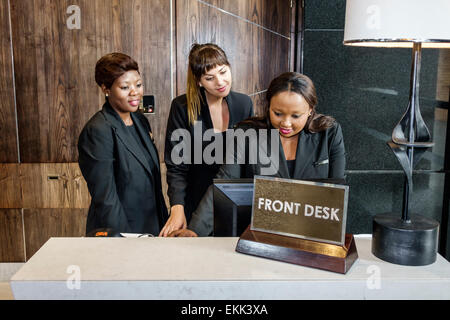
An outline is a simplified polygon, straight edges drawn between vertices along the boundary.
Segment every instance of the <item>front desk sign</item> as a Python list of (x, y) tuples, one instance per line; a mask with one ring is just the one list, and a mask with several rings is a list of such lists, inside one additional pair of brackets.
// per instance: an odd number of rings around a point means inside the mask
[(341, 273), (346, 273), (357, 258), (357, 253), (353, 235), (345, 235), (346, 217), (349, 186), (324, 183), (257, 176), (255, 176), (251, 224), (241, 236), (235, 251), (301, 265), (318, 268)]

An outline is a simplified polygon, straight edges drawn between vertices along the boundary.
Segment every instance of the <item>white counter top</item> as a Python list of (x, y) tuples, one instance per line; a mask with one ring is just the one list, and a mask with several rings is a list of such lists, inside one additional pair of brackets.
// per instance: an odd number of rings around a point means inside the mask
[(184, 299), (188, 300), (203, 299), (411, 299), (450, 299), (450, 264), (439, 254), (436, 263), (426, 266), (416, 267), (395, 265), (382, 261), (371, 254), (371, 237), (355, 237), (359, 258), (346, 275), (246, 255), (234, 252), (238, 238), (52, 238), (11, 278), (11, 287), (16, 299)]

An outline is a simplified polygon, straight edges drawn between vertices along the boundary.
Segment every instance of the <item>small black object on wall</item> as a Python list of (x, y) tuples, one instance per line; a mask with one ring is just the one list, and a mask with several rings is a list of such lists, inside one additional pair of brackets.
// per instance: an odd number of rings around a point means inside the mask
[(153, 95), (144, 95), (140, 105), (139, 106), (139, 112), (146, 114), (154, 114), (155, 112), (155, 100)]

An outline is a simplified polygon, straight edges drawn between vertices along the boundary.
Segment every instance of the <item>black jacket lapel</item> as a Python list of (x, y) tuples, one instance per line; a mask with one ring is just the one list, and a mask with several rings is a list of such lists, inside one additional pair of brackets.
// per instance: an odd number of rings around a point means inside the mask
[(202, 98), (201, 103), (201, 109), (200, 114), (203, 116), (202, 119), (204, 123), (203, 124), (203, 130), (213, 128), (213, 124), (212, 121), (211, 116), (207, 102), (205, 91), (204, 87), (203, 89), (202, 87), (200, 90)]
[(232, 128), (233, 126), (232, 124), (234, 123), (233, 118), (234, 120), (234, 112), (233, 101), (231, 91), (230, 92), (225, 98), (225, 99), (227, 103), (229, 113), (229, 117), (228, 128)]
[[(272, 130), (270, 130), (274, 128), (269, 128), (267, 135), (267, 142), (260, 136), (258, 140), (258, 157), (259, 157), (263, 154), (270, 159), (270, 166), (276, 169), (276, 173), (270, 176), (274, 176), (282, 178), (289, 178), (289, 175), (287, 165), (285, 158), (283, 149), (279, 135), (278, 130), (274, 130), (273, 134), (276, 134), (276, 138), (278, 139), (278, 150), (275, 150), (275, 156), (277, 156), (276, 161), (277, 159), (278, 163), (274, 162), (273, 159), (274, 155), (271, 154), (272, 150)], [(267, 163), (262, 164), (261, 159), (259, 159), (260, 163), (259, 173), (257, 174), (261, 174), (262, 167), (268, 167)]]
[[(206, 97), (205, 90), (204, 88), (201, 88), (201, 93), (203, 101), (202, 100), (201, 107), (201, 112), (204, 116), (204, 126), (206, 129), (213, 128), (213, 125), (209, 108)], [(227, 103), (229, 113), (229, 117), (228, 128), (232, 128), (234, 123), (233, 120), (235, 116), (234, 113), (234, 109), (232, 96), (231, 92), (224, 98)]]
[(311, 159), (313, 155), (313, 150), (315, 150), (317, 142), (313, 134), (306, 133), (305, 131), (301, 131), (299, 135), (299, 139), (297, 147), (294, 174), (292, 178), (299, 179), (304, 176), (306, 168), (311, 162)]
[[(121, 118), (112, 108), (107, 101), (104, 105), (102, 110), (105, 116), (106, 120), (110, 122), (117, 136), (123, 143), (126, 148), (130, 151), (149, 173), (152, 177), (153, 175), (144, 155), (141, 150), (134, 138), (129, 134)], [(137, 121), (133, 122), (136, 124)]]
[(156, 148), (153, 143), (150, 139), (149, 131), (148, 131), (137, 116), (133, 114), (131, 114), (134, 123), (140, 135), (142, 136), (145, 143), (145, 146), (149, 152), (153, 161), (157, 167), (159, 172), (159, 158), (156, 152)]
[(279, 140), (279, 168), (278, 175), (279, 177), (288, 179), (293, 177), (290, 177), (287, 165), (287, 163), (283, 148), (281, 141), (281, 140), (278, 136)]

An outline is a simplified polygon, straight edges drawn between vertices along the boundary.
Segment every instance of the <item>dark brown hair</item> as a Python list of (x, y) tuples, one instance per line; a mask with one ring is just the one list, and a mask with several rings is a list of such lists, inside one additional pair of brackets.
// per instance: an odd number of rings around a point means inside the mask
[(129, 56), (125, 54), (116, 52), (114, 53), (110, 53), (102, 57), (97, 61), (95, 69), (95, 81), (100, 87), (104, 84), (107, 89), (111, 88), (111, 87), (115, 80), (121, 76), (126, 72), (131, 70), (135, 70), (139, 73), (138, 63), (133, 59)]
[(244, 122), (248, 124), (251, 122), (258, 127), (271, 128), (270, 117), (270, 100), (276, 95), (282, 92), (294, 92), (301, 95), (308, 104), (311, 109), (311, 113), (308, 118), (306, 123), (304, 129), (310, 132), (319, 132), (331, 127), (335, 124), (335, 119), (331, 117), (316, 113), (317, 97), (315, 87), (310, 78), (302, 74), (294, 72), (286, 72), (272, 80), (266, 93), (266, 104), (264, 108), (264, 115), (261, 117), (254, 117)]
[(204, 74), (217, 66), (225, 65), (230, 66), (229, 62), (225, 53), (220, 47), (213, 43), (200, 44), (194, 43), (191, 48), (189, 55), (189, 59), (187, 81), (187, 91), (186, 89), (188, 118), (192, 125), (200, 113), (202, 97), (200, 90), (199, 81)]

